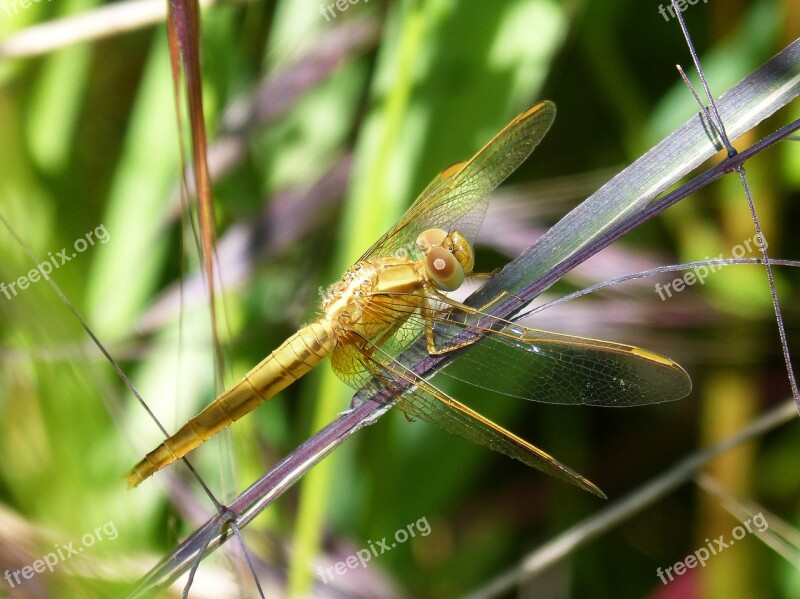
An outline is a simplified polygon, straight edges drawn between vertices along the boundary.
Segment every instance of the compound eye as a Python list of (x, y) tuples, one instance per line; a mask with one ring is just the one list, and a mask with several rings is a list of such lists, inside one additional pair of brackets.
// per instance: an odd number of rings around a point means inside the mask
[(463, 235), (456, 230), (448, 235), (452, 243), (452, 250), (454, 255), (462, 266), (466, 274), (467, 273), (471, 273), (474, 267), (474, 253), (469, 243)]
[(447, 236), (447, 232), (441, 229), (428, 229), (419, 234), (416, 240), (416, 244), (419, 249), (425, 253), (427, 253), (432, 248), (441, 246)]
[(454, 255), (447, 250), (441, 247), (434, 247), (427, 253), (426, 260), (426, 270), (429, 277), (433, 282), (437, 288), (443, 291), (453, 291), (459, 288), (463, 282), (465, 277), (463, 268)]

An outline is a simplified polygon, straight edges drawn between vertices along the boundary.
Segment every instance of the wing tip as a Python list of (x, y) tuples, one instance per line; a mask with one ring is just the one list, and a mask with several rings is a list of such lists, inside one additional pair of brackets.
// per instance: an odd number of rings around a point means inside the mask
[(551, 114), (553, 119), (555, 118), (556, 110), (556, 104), (549, 100), (544, 100), (529, 108), (517, 117), (516, 121), (521, 121), (538, 113), (547, 114)]
[(607, 495), (598, 487), (592, 482), (585, 478), (581, 478), (579, 487), (583, 489), (604, 500), (608, 499)]

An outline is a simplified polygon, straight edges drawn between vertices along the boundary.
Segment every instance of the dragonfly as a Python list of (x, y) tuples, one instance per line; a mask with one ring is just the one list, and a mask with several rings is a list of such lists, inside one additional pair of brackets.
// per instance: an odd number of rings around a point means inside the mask
[[(414, 373), (398, 360), (398, 355), (421, 337), (430, 355), (460, 351), (440, 372), (494, 392), (539, 402), (575, 405), (634, 406), (680, 399), (691, 391), (691, 380), (683, 368), (670, 359), (633, 346), (529, 328), (519, 323), (490, 316), (488, 306), (470, 307), (446, 295), (460, 288), (466, 279), (484, 276), (473, 272), (475, 262), (474, 243), (488, 206), (490, 193), (525, 161), (546, 134), (555, 118), (555, 104), (545, 100), (517, 116), (470, 160), (454, 164), (435, 177), (400, 219), (324, 294), (317, 319), (305, 325), (238, 381), (147, 455), (126, 476), (131, 488), (197, 447), (305, 375), (328, 357), (337, 376), (356, 390), (376, 379), (390, 390), (395, 389), (393, 402), (410, 420), (419, 419), (508, 456), (601, 497), (606, 497), (595, 484), (537, 447), (448, 395), (431, 381)], [(484, 325), (478, 336), (462, 335), (476, 314)]]

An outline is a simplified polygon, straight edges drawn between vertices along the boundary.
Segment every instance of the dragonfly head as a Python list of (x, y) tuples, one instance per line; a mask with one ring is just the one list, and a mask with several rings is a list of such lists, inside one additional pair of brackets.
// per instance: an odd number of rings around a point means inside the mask
[(456, 230), (449, 234), (441, 229), (428, 229), (420, 234), (416, 241), (416, 245), (425, 255), (425, 268), (428, 276), (439, 290), (452, 291), (460, 287), (466, 275), (470, 273), (474, 265), (474, 253), (472, 247), (464, 236)]

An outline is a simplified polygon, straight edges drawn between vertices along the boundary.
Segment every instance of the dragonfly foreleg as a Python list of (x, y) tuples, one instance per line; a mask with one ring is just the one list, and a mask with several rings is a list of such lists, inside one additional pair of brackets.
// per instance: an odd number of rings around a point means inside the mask
[[(523, 303), (522, 299), (507, 291), (503, 291), (482, 306), (476, 308), (462, 303), (447, 296), (435, 288), (430, 290), (442, 303), (449, 307), (444, 310), (431, 309), (422, 311), (425, 321), (426, 348), (430, 355), (441, 355), (472, 344), (475, 341), (469, 340), (460, 342), (448, 341), (443, 347), (436, 343), (433, 321), (440, 315), (447, 315), (448, 319), (454, 322), (460, 322), (453, 317), (455, 310), (459, 311), (464, 315), (476, 316), (477, 315), (486, 314), (488, 309), (505, 297), (512, 297)], [(484, 276), (479, 274), (469, 276)], [(461, 323), (466, 325), (465, 320)]]

